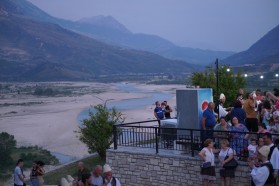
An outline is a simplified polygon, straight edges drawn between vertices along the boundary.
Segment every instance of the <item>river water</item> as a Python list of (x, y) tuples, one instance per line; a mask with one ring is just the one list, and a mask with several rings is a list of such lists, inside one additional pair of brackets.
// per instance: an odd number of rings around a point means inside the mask
[[(159, 92), (157, 91), (149, 91), (143, 90), (136, 88), (137, 84), (133, 83), (116, 83), (115, 86), (121, 91), (128, 93), (140, 93), (148, 96), (143, 98), (129, 99), (118, 101), (108, 101), (107, 103), (107, 107), (110, 108), (115, 107), (117, 110), (122, 112), (126, 110), (135, 110), (144, 109), (149, 106), (153, 104), (157, 101), (162, 101), (171, 99), (173, 96), (172, 94)], [(77, 119), (80, 125), (84, 118), (85, 119), (89, 117), (89, 112), (90, 110), (94, 112), (95, 111), (91, 108), (85, 108), (77, 117)]]
[[(108, 101), (107, 103), (107, 107), (110, 108), (115, 107), (117, 110), (122, 112), (126, 110), (135, 110), (144, 109), (149, 106), (153, 104), (157, 101), (162, 101), (171, 99), (173, 96), (172, 94), (159, 92), (157, 91), (150, 91), (142, 90), (137, 88), (137, 84), (133, 83), (118, 83), (114, 84), (116, 88), (123, 92), (130, 93), (138, 93), (143, 94), (146, 96), (143, 98), (129, 99), (118, 101)], [(83, 120), (88, 118), (89, 116), (89, 111), (95, 112), (93, 108), (88, 107), (82, 111), (78, 114), (77, 119), (78, 122), (81, 126)], [(73, 157), (66, 155), (58, 153), (52, 152), (52, 154), (56, 156), (59, 160), (60, 163), (64, 164), (76, 159)]]

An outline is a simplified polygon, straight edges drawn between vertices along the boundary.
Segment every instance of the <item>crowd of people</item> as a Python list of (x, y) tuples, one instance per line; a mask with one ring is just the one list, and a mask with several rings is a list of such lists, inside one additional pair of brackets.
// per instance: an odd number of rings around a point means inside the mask
[(121, 186), (119, 179), (113, 176), (113, 173), (111, 167), (107, 164), (106, 163), (103, 167), (100, 165), (95, 166), (91, 171), (86, 168), (83, 162), (79, 162), (78, 165), (78, 170), (75, 178), (72, 184), (74, 186)]
[[(103, 167), (100, 165), (95, 166), (91, 171), (85, 167), (84, 163), (82, 162), (78, 162), (76, 174), (73, 175), (72, 180), (73, 180), (70, 185), (75, 186), (121, 186), (119, 179), (115, 178), (113, 175), (111, 167), (107, 164), (106, 163)], [(30, 186), (43, 186), (44, 182), (43, 176), (45, 173), (44, 166), (44, 162), (40, 161), (34, 161), (33, 164), (32, 168), (31, 168), (29, 177), (30, 179)], [(26, 184), (25, 180), (28, 178), (24, 175), (23, 170), (24, 161), (23, 159), (19, 159), (17, 163), (16, 167), (14, 171), (14, 186), (25, 186)]]
[[(43, 186), (44, 182), (43, 176), (45, 173), (44, 167), (45, 163), (42, 161), (34, 161), (32, 167), (30, 171), (30, 176), (29, 174), (30, 180), (30, 186)], [(24, 186), (26, 185), (25, 180), (26, 176), (24, 175), (23, 170), (24, 161), (23, 159), (19, 159), (17, 162), (16, 169), (15, 167), (14, 174), (14, 186)]]
[[(221, 181), (220, 185), (225, 186), (230, 185), (230, 178), (234, 177), (235, 168), (229, 168), (225, 165), (234, 160), (240, 160), (247, 161), (251, 171), (252, 185), (260, 186), (265, 185), (274, 185), (278, 184), (279, 174), (278, 172), (279, 168), (279, 90), (274, 88), (274, 93), (270, 92), (266, 92), (262, 93), (260, 89), (247, 94), (246, 99), (244, 97), (244, 92), (241, 88), (237, 94), (235, 99), (230, 107), (225, 108), (226, 98), (224, 94), (220, 95), (218, 103), (209, 102), (207, 109), (203, 112), (202, 121), (202, 140), (204, 144), (204, 148), (200, 151), (199, 155), (203, 159), (204, 163), (209, 162), (210, 166), (202, 166), (201, 173), (204, 185), (211, 185), (216, 179), (215, 168), (214, 153), (219, 153), (220, 171)], [(216, 125), (216, 120), (219, 121)]]

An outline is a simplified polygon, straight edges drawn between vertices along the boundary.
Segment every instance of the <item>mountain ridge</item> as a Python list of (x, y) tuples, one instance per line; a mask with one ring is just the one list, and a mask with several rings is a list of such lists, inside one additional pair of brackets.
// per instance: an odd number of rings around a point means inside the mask
[(189, 65), (184, 62), (171, 60), (162, 57), (158, 55), (147, 52), (121, 48), (109, 45), (96, 40), (63, 28), (56, 24), (36, 21), (25, 16), (13, 14), (5, 10), (9, 14), (4, 14), (0, 16), (1, 29), (0, 30), (0, 80), (5, 81), (44, 81), (67, 80), (93, 80), (97, 77), (103, 75), (141, 73), (146, 74), (151, 73), (156, 74), (159, 72), (169, 74), (179, 74), (194, 71), (194, 65)]
[(240, 52), (229, 57), (223, 60), (227, 63), (231, 63), (233, 65), (248, 64), (252, 63), (252, 64), (256, 63), (257, 64), (261, 62), (261, 61), (265, 61), (265, 58), (279, 54), (279, 24), (267, 33), (261, 38), (252, 45), (248, 50)]
[[(28, 8), (27, 10), (21, 10), (21, 14), (31, 17), (36, 20), (50, 22), (57, 24), (63, 27), (74, 31), (80, 33), (82, 33), (93, 38), (108, 43), (106, 44), (114, 45), (122, 47), (135, 49), (140, 50), (146, 50), (150, 52), (155, 53), (162, 56), (170, 59), (181, 60), (194, 64), (202, 65), (206, 65), (208, 64), (217, 57), (223, 59), (235, 53), (234, 52), (205, 50), (199, 49), (195, 49), (188, 47), (180, 47), (175, 45), (169, 41), (158, 36), (154, 39), (152, 35), (144, 34), (133, 34), (125, 27), (126, 32), (122, 32), (118, 29), (112, 29), (106, 26), (98, 24), (91, 24), (66, 20), (53, 17), (48, 14), (44, 12), (34, 5), (31, 6), (29, 1)], [(26, 0), (14, 0), (13, 5), (17, 6), (26, 7)], [(123, 25), (117, 21), (119, 25)], [(41, 10), (42, 14), (39, 14)], [(151, 45), (153, 47), (148, 47)]]

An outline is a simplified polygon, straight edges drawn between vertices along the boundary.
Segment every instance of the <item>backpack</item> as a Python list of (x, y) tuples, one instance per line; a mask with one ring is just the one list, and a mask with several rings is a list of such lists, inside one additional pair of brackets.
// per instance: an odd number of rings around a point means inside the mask
[[(116, 186), (116, 178), (114, 177), (112, 177), (112, 181), (111, 184), (112, 186)], [(103, 177), (103, 184), (105, 184), (105, 177)]]
[(272, 184), (276, 182), (276, 180), (275, 180), (273, 175), (274, 171), (272, 164), (269, 162), (262, 164), (262, 166), (267, 166), (269, 170), (269, 175), (265, 183), (266, 184)]

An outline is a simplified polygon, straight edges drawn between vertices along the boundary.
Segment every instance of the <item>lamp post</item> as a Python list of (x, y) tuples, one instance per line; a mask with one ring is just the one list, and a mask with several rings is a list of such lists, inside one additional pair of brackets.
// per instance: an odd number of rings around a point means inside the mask
[(218, 98), (219, 92), (219, 66), (218, 57), (215, 62), (216, 68), (216, 88), (217, 100), (216, 104), (217, 102), (217, 110), (218, 112), (217, 111), (218, 117), (218, 121), (219, 119), (219, 102)]

